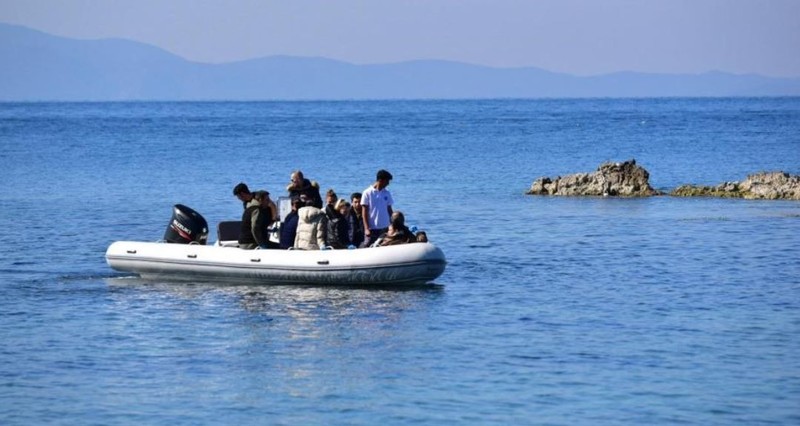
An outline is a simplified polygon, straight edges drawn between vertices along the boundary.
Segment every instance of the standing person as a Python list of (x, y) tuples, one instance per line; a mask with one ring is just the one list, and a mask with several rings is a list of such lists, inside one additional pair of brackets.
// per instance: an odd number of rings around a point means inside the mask
[(268, 228), (272, 223), (272, 215), (269, 206), (269, 197), (267, 191), (257, 191), (253, 196), (242, 216), (242, 224), (238, 241), (241, 249), (254, 249), (257, 247), (264, 249), (269, 247), (269, 238)]
[(316, 182), (305, 178), (302, 171), (296, 169), (290, 176), (291, 182), (286, 188), (290, 197), (295, 198), (304, 195), (313, 202), (313, 206), (321, 209), (323, 205), (319, 190), (319, 184)]
[(362, 216), (361, 197), (361, 193), (354, 193), (350, 195), (351, 201), (351, 207), (347, 216), (347, 221), (349, 226), (348, 231), (348, 236), (352, 245), (358, 247), (364, 242), (364, 224)]
[(376, 173), (376, 181), (370, 186), (363, 191), (361, 200), (362, 210), (362, 216), (364, 227), (364, 241), (360, 247), (369, 247), (384, 233), (388, 231), (393, 210), (392, 209), (393, 201), (391, 193), (386, 189), (393, 177), (388, 171), (381, 169)]
[(291, 202), (291, 211), (286, 217), (281, 225), (280, 232), (280, 249), (287, 249), (294, 246), (299, 217), (297, 212), (302, 205), (303, 201), (299, 198), (293, 198)]
[(235, 186), (233, 190), (233, 195), (237, 197), (243, 204), (243, 208), (246, 209), (249, 202), (253, 199), (253, 195), (246, 184), (241, 182)]

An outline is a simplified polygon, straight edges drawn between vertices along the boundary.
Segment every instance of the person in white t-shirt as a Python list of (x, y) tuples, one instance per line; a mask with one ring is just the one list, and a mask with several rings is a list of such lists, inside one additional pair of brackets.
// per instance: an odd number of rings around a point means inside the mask
[(393, 177), (388, 171), (382, 169), (377, 172), (376, 178), (376, 182), (364, 190), (362, 194), (361, 203), (365, 237), (361, 247), (368, 247), (372, 245), (378, 237), (388, 230), (391, 218), (393, 201), (391, 193), (386, 189)]

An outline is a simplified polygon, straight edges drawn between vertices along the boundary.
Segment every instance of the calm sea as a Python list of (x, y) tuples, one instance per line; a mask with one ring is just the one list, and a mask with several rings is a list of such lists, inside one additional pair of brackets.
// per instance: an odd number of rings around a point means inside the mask
[[(537, 177), (594, 171), (601, 162), (634, 159), (649, 171), (653, 186), (667, 190), (684, 183), (715, 184), (767, 169), (800, 174), (800, 98), (696, 99), (203, 103), (29, 103), (0, 105), (0, 425), (59, 424), (240, 424), (800, 424), (800, 202), (670, 198), (628, 199), (530, 197), (522, 194)], [(174, 204), (183, 203), (201, 212), (211, 224), (240, 217), (241, 205), (230, 193), (238, 181), (281, 195), (294, 168), (343, 195), (363, 190), (381, 167), (392, 171), (395, 207), (443, 249), (450, 264), (434, 286), (404, 290), (144, 282), (112, 271), (103, 260), (106, 247), (115, 240), (157, 240), (162, 237)]]

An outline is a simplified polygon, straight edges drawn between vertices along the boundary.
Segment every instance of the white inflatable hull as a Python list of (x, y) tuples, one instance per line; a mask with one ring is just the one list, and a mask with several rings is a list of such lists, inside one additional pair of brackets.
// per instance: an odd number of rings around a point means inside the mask
[(431, 282), (442, 274), (446, 265), (445, 254), (431, 243), (415, 243), (383, 247), (349, 250), (328, 250), (312, 251), (290, 250), (243, 250), (238, 248), (215, 245), (194, 245), (125, 241), (111, 243), (106, 253), (107, 263), (115, 270), (134, 273), (149, 279), (190, 280), (209, 280), (242, 283), (270, 284), (381, 285), (417, 285)]

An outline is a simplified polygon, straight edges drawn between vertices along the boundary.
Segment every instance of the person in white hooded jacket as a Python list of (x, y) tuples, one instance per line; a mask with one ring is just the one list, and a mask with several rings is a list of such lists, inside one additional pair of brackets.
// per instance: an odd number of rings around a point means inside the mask
[(294, 246), (295, 249), (308, 250), (318, 250), (325, 246), (326, 237), (327, 219), (324, 211), (312, 205), (308, 204), (298, 210), (298, 222)]

